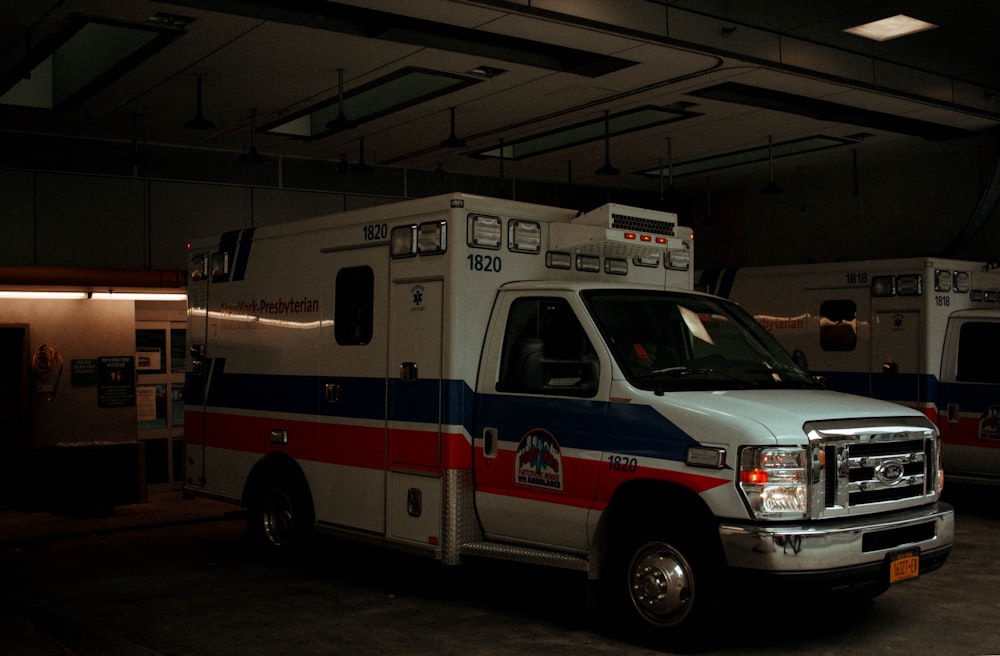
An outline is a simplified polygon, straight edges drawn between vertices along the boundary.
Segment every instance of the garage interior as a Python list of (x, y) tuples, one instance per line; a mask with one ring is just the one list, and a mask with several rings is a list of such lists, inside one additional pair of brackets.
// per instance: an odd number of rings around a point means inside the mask
[[(416, 3), (399, 0), (200, 0), (165, 2), (113, 0), (1, 0), (0, 10), (0, 290), (118, 291), (112, 301), (0, 299), (0, 361), (5, 362), (3, 414), (10, 453), (2, 498), (9, 507), (79, 501), (77, 473), (106, 482), (86, 504), (107, 505), (143, 500), (148, 489), (178, 488), (183, 467), (183, 302), (125, 297), (125, 292), (182, 293), (188, 239), (456, 190), (587, 211), (609, 201), (672, 211), (698, 235), (697, 268), (939, 255), (981, 261), (995, 259), (1000, 242), (998, 144), (1000, 71), (993, 50), (1000, 27), (1000, 9), (988, 3), (874, 2), (807, 3), (785, 0), (739, 4), (722, 0), (438, 0)], [(853, 28), (903, 13), (926, 23), (897, 38), (859, 36)], [(102, 380), (120, 357), (133, 358), (136, 374), (131, 395)]]

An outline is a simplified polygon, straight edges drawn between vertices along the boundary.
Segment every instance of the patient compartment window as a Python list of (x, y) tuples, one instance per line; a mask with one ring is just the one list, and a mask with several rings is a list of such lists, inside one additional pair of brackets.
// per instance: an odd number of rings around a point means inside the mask
[(590, 397), (597, 393), (599, 366), (597, 355), (581, 324), (569, 304), (564, 299), (528, 297), (515, 300), (511, 308), (506, 327), (500, 371), (499, 391), (509, 392)]
[(821, 348), (825, 351), (854, 351), (857, 345), (857, 330), (858, 324), (856, 303), (851, 300), (827, 300), (822, 303), (820, 309), (819, 332)]

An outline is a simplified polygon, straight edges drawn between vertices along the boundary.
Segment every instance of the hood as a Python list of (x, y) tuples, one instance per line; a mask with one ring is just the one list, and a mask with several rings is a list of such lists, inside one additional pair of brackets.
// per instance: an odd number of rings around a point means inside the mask
[[(804, 436), (803, 425), (808, 422), (843, 419), (866, 419), (904, 417), (924, 417), (921, 413), (899, 404), (853, 395), (823, 390), (725, 390), (721, 391), (670, 392), (660, 396), (650, 395), (649, 402), (689, 435), (698, 436), (717, 435), (720, 442), (727, 442), (738, 434), (742, 440), (756, 436), (762, 440), (775, 437), (780, 443), (801, 444)], [(720, 426), (734, 432), (729, 435), (719, 435)]]

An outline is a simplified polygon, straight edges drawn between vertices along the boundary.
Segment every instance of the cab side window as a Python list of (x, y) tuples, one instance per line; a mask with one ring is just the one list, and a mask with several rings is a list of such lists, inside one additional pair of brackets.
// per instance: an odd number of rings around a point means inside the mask
[(517, 299), (512, 305), (506, 326), (497, 391), (590, 397), (596, 393), (599, 379), (599, 362), (594, 348), (569, 304), (564, 299), (528, 297)]
[(1000, 353), (996, 346), (1000, 341), (1000, 323), (988, 322), (966, 322), (961, 326), (956, 380), (963, 382), (1000, 384)]

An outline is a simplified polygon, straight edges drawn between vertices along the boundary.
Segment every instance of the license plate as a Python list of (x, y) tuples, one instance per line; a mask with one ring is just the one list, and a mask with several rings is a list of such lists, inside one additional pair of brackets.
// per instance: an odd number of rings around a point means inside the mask
[(907, 551), (889, 555), (889, 564), (890, 568), (889, 577), (890, 584), (919, 577), (920, 562), (919, 551)]

